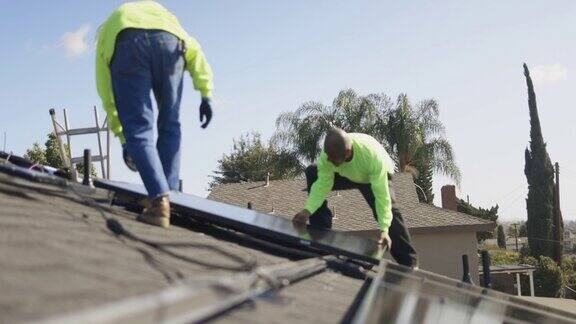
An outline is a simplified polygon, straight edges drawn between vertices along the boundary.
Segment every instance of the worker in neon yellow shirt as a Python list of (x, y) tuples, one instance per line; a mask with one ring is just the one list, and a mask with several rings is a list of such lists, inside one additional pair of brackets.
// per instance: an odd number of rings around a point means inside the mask
[(411, 243), (411, 239), (401, 215), (398, 210), (392, 207), (393, 195), (389, 186), (391, 168), (389, 164), (389, 157), (383, 146), (375, 139), (369, 135), (357, 133), (349, 133), (337, 128), (331, 128), (326, 135), (323, 150), (319, 158), (317, 166), (313, 165), (306, 169), (307, 188), (309, 193), (304, 209), (294, 216), (293, 221), (298, 227), (306, 224), (309, 220), (311, 226), (319, 228), (331, 228), (333, 215), (327, 205), (326, 198), (330, 190), (359, 189), (372, 210), (381, 232), (380, 243), (389, 247), (391, 254), (398, 263), (410, 267), (417, 267), (416, 252)]
[[(157, 2), (151, 1), (138, 1), (124, 4), (114, 11), (99, 30), (96, 53), (96, 75), (97, 89), (108, 117), (108, 124), (113, 133), (118, 137), (123, 145), (123, 157), (130, 170), (138, 171), (148, 192), (149, 204), (139, 219), (144, 222), (168, 228), (170, 217), (170, 205), (168, 196), (169, 190), (178, 190), (179, 184), (181, 129), (179, 114), (184, 71), (188, 71), (192, 77), (194, 86), (201, 94), (200, 121), (205, 129), (212, 118), (211, 98), (213, 86), (212, 81), (212, 71), (197, 41), (188, 35), (175, 16)], [(157, 112), (153, 107), (150, 96), (153, 91), (157, 104)], [(154, 138), (155, 129), (159, 137)]]

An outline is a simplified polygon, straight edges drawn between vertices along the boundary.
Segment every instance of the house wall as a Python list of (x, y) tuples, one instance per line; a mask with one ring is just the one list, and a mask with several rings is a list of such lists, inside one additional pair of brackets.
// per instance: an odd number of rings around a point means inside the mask
[(450, 277), (461, 281), (463, 276), (462, 255), (467, 254), (470, 265), (470, 273), (474, 282), (478, 284), (478, 272), (479, 260), (477, 254), (477, 242), (475, 232), (442, 232), (428, 234), (416, 233), (411, 236), (419, 256), (420, 268)]
[[(477, 242), (475, 232), (461, 232), (416, 233), (411, 234), (412, 238), (413, 244), (418, 254), (420, 268), (429, 271), (443, 275), (458, 280), (462, 280), (463, 274), (462, 255), (467, 254), (469, 259), (470, 267), (470, 272), (472, 279), (475, 284), (479, 283), (478, 269), (479, 263)], [(356, 232), (357, 235), (375, 237), (378, 233), (374, 231)], [(392, 259), (388, 253), (386, 259)]]

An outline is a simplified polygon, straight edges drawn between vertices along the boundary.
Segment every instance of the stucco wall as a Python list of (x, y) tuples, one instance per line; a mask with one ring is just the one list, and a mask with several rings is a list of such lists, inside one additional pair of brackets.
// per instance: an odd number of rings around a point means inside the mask
[(478, 284), (478, 269), (479, 261), (477, 255), (477, 242), (475, 232), (455, 232), (453, 233), (412, 234), (412, 239), (415, 247), (419, 255), (420, 264), (420, 268), (444, 275), (459, 280), (463, 278), (462, 263), (462, 255), (467, 254), (469, 259), (471, 276), (474, 283)]
[[(478, 269), (479, 261), (477, 254), (477, 244), (475, 232), (465, 232), (461, 231), (459, 232), (417, 233), (411, 233), (413, 243), (418, 253), (420, 268), (426, 270), (447, 276), (457, 280), (461, 280), (463, 276), (462, 269), (462, 255), (467, 254), (469, 259), (471, 276), (475, 284), (479, 283)], [(354, 232), (363, 236), (377, 237), (377, 231)], [(391, 259), (390, 254), (385, 257)]]

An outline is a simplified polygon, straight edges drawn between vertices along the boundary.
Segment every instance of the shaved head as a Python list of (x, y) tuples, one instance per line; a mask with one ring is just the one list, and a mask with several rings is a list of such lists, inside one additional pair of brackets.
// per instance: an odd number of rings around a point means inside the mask
[(328, 130), (326, 135), (324, 143), (324, 149), (329, 158), (330, 161), (337, 165), (343, 163), (352, 148), (352, 143), (347, 133), (341, 129), (335, 127)]

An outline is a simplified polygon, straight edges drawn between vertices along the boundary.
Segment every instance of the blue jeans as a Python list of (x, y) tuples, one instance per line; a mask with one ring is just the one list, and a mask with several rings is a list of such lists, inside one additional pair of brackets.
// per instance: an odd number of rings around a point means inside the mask
[[(150, 198), (155, 198), (166, 194), (171, 190), (178, 190), (180, 162), (181, 129), (179, 114), (185, 64), (183, 56), (184, 49), (183, 44), (178, 38), (168, 32), (156, 30), (126, 29), (118, 35), (113, 59), (110, 66), (114, 96), (119, 119), (122, 125), (128, 153), (132, 156)], [(153, 91), (158, 109), (156, 144), (154, 130), (155, 114), (150, 95)]]

